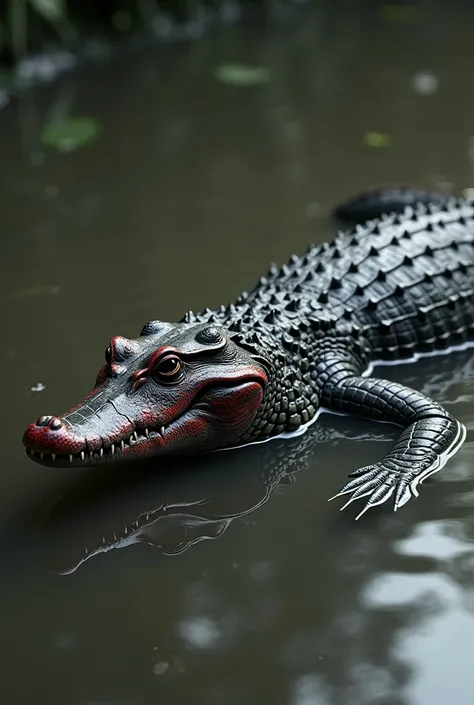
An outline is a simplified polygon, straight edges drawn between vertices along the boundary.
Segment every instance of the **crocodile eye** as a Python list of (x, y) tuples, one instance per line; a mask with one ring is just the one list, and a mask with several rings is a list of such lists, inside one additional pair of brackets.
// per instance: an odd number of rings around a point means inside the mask
[(164, 357), (159, 361), (155, 367), (155, 374), (162, 379), (167, 381), (171, 381), (177, 378), (181, 370), (181, 362), (177, 356), (173, 355), (169, 355)]

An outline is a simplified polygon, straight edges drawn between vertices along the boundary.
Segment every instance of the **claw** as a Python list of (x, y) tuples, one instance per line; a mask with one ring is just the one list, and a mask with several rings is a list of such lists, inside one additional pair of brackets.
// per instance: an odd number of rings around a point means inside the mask
[[(450, 457), (454, 455), (466, 439), (466, 429), (461, 423), (451, 419), (440, 419), (440, 437), (443, 438), (442, 431), (447, 428), (455, 432), (450, 444), (437, 453), (418, 440), (418, 446), (414, 445), (414, 435), (410, 428), (405, 431), (405, 436), (385, 459), (378, 463), (360, 468), (350, 473), (351, 480), (335, 495), (328, 501), (347, 494), (351, 495), (347, 502), (341, 507), (341, 511), (354, 501), (370, 494), (370, 496), (362, 511), (356, 516), (357, 521), (366, 511), (385, 502), (395, 493), (393, 507), (395, 512), (413, 497), (419, 497), (418, 486), (428, 477), (442, 468)], [(453, 423), (457, 424), (453, 430)]]
[(352, 496), (340, 510), (341, 511), (348, 506), (351, 502), (369, 494), (372, 494), (372, 496), (376, 493), (381, 484), (385, 481), (385, 474), (380, 474), (367, 481), (362, 484), (353, 492)]
[(374, 470), (376, 471), (377, 469), (375, 465), (371, 464), (355, 470), (350, 473), (349, 473), (348, 477), (356, 477), (366, 473), (370, 471), (370, 470)]
[[(342, 511), (355, 501), (365, 496), (371, 495), (361, 512), (356, 516), (356, 521), (370, 509), (387, 501), (396, 490), (394, 505), (394, 511), (404, 505), (413, 495), (417, 496), (416, 485), (411, 474), (398, 480), (389, 469), (375, 465), (370, 465), (353, 472), (349, 476), (355, 477), (350, 481), (335, 495), (331, 497), (329, 501), (347, 494), (351, 493), (351, 498), (339, 509)], [(419, 477), (415, 479), (419, 481)]]
[[(408, 502), (412, 495), (410, 488), (409, 478), (400, 481), (397, 487), (395, 495), (394, 504), (394, 511), (403, 506), (407, 502)], [(415, 496), (418, 496), (418, 492), (416, 492)]]
[(370, 494), (370, 490), (365, 490), (367, 491), (361, 492), (362, 493), (356, 495), (355, 492), (340, 509), (341, 512), (345, 509), (353, 502), (361, 498)]
[(342, 496), (355, 490), (364, 485), (366, 481), (366, 477), (364, 476), (355, 480), (351, 481), (342, 487), (340, 491), (329, 499), (328, 501), (332, 501), (334, 499)]
[(372, 508), (385, 502), (390, 498), (394, 491), (394, 485), (386, 485), (384, 484), (375, 492), (373, 494), (366, 504), (362, 511), (354, 518), (357, 520), (367, 511)]
[[(344, 495), (365, 485), (369, 481), (380, 475), (378, 473), (378, 469), (374, 466), (367, 466), (364, 468), (359, 469), (365, 472), (360, 476), (353, 480), (349, 482), (335, 495), (327, 501), (331, 501), (336, 498)], [(352, 473), (348, 476), (351, 477)]]

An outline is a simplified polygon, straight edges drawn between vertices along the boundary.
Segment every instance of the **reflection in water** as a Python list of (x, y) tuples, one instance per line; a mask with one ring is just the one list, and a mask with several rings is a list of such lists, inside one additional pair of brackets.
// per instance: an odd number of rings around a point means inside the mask
[[(196, 582), (189, 587), (178, 618), (178, 633), (184, 648), (205, 657), (206, 674), (216, 670), (200, 702), (217, 702), (235, 688), (239, 695), (235, 702), (258, 702), (256, 690), (244, 690), (238, 676), (229, 674), (222, 678), (217, 669), (221, 654), (231, 652), (235, 657), (249, 646), (249, 641), (267, 633), (269, 623), (273, 625), (271, 647), (262, 639), (261, 646), (271, 650), (289, 682), (287, 695), (277, 702), (346, 705), (427, 702), (444, 702), (435, 696), (437, 687), (447, 696), (454, 685), (452, 680), (445, 681), (426, 664), (436, 663), (438, 672), (448, 675), (453, 666), (461, 676), (469, 666), (469, 649), (462, 649), (474, 625), (474, 617), (466, 614), (463, 599), (464, 586), (449, 577), (449, 559), (460, 548), (453, 545), (454, 552), (444, 549), (434, 562), (422, 549), (420, 554), (406, 549), (413, 539), (404, 535), (411, 530), (404, 522), (394, 521), (379, 527), (355, 528), (354, 536), (336, 557), (310, 554), (308, 560), (315, 559), (321, 567), (317, 573), (308, 566), (308, 578), (296, 567), (302, 556), (279, 558), (279, 570), (266, 569), (264, 578), (255, 579), (248, 565), (246, 576), (235, 575), (236, 589), (252, 594), (243, 606), (233, 590), (218, 580)], [(284, 588), (284, 583), (297, 577), (304, 580), (293, 590)], [(317, 574), (324, 583), (332, 586), (331, 594), (317, 588)], [(435, 534), (433, 520), (422, 531), (427, 537)], [(427, 687), (434, 700), (427, 701), (423, 695)], [(435, 689), (429, 682), (430, 678), (438, 684)], [(254, 682), (255, 675), (251, 670), (250, 679)]]
[[(58, 571), (64, 573), (73, 572), (84, 562), (101, 553), (142, 543), (155, 547), (164, 555), (180, 554), (198, 542), (221, 537), (234, 519), (251, 513), (266, 502), (277, 486), (294, 481), (295, 473), (314, 464), (322, 443), (345, 438), (353, 441), (370, 440), (391, 440), (397, 431), (386, 424), (365, 424), (364, 420), (348, 419), (330, 414), (325, 414), (301, 437), (271, 442), (234, 451), (213, 453), (197, 458), (175, 458), (161, 459), (159, 476), (153, 459), (138, 465), (142, 472), (125, 468), (115, 474), (112, 488), (109, 472), (99, 473), (94, 469), (87, 481), (69, 492), (50, 513), (47, 525), (52, 534), (60, 537), (60, 552), (66, 550), (65, 563)], [(473, 360), (469, 350), (452, 356), (441, 356), (424, 361), (426, 382), (422, 391), (446, 403), (449, 392), (472, 374)], [(434, 528), (439, 534), (441, 523)], [(134, 482), (130, 485), (129, 479), (133, 474)], [(324, 472), (324, 468), (318, 467), (317, 472)], [(357, 430), (359, 422), (364, 430)]]
[[(315, 462), (314, 456), (320, 444), (345, 438), (355, 440), (391, 440), (396, 432), (388, 426), (362, 431), (344, 430), (344, 418), (328, 414), (322, 416), (317, 424), (300, 437), (261, 444), (233, 451), (213, 453), (201, 458), (160, 459), (160, 471), (157, 476), (153, 459), (143, 462), (141, 478), (131, 466), (122, 471), (122, 487), (117, 489), (117, 475), (114, 475), (114, 491), (110, 485), (110, 473), (99, 474), (96, 469), (89, 477), (90, 486), (79, 489), (88, 496), (77, 499), (77, 489), (59, 503), (50, 513), (48, 527), (53, 535), (60, 537), (61, 549), (71, 550), (70, 566), (58, 572), (71, 572), (95, 555), (139, 543), (149, 544), (165, 555), (178, 555), (202, 540), (219, 538), (224, 533), (233, 520), (254, 511), (266, 501), (277, 486), (293, 482), (295, 473)], [(127, 481), (131, 471), (135, 475), (132, 487)], [(79, 556), (73, 554), (79, 544)], [(69, 544), (64, 545), (66, 536)]]
[[(388, 615), (403, 614), (409, 618), (400, 628), (392, 649), (402, 663), (410, 664), (412, 682), (410, 692), (414, 701), (443, 703), (457, 690), (471, 664), (470, 650), (462, 647), (471, 641), (474, 627), (474, 546), (472, 534), (473, 520), (472, 513), (462, 518), (440, 520), (438, 518), (422, 522), (412, 534), (401, 538), (390, 547), (393, 557), (399, 564), (399, 571), (386, 571), (367, 579), (362, 594), (362, 607), (371, 615), (379, 619)], [(463, 689), (459, 687), (459, 696), (462, 702), (470, 702), (463, 698)], [(471, 537), (465, 535), (465, 527), (471, 526)]]

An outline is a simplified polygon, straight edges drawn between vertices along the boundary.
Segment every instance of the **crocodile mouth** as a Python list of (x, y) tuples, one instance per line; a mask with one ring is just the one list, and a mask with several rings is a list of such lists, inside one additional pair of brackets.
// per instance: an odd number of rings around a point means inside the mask
[(33, 461), (50, 466), (85, 465), (95, 465), (99, 463), (115, 462), (127, 458), (139, 451), (141, 456), (144, 451), (156, 449), (165, 443), (166, 426), (162, 426), (155, 430), (146, 428), (142, 429), (136, 428), (130, 435), (114, 442), (109, 443), (105, 442), (98, 448), (89, 448), (86, 439), (84, 448), (73, 453), (42, 451), (26, 446), (26, 453)]

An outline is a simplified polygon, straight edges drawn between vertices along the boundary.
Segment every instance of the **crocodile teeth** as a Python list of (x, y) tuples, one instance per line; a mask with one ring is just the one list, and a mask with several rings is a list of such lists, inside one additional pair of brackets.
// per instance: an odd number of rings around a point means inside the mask
[(100, 458), (102, 458), (104, 454), (104, 450), (102, 446), (100, 449), (100, 454), (99, 452)]
[(55, 462), (56, 458), (56, 454), (54, 453), (51, 454), (53, 462)]
[(81, 459), (81, 461), (83, 461), (84, 463), (85, 459), (85, 455), (84, 451), (81, 451), (80, 455)]
[(42, 452), (40, 452), (40, 459), (42, 460), (44, 456), (44, 453)]
[(149, 438), (149, 431), (146, 427), (144, 431), (144, 432), (147, 439)]
[(115, 445), (112, 443), (110, 447), (111, 449), (111, 454), (114, 455), (115, 453)]
[(93, 451), (91, 451), (93, 450), (89, 451), (89, 455), (91, 460), (93, 459)]
[(122, 439), (120, 443), (121, 449), (122, 453), (124, 450), (125, 445), (123, 440)]
[(72, 463), (73, 461), (73, 455), (71, 454), (69, 454), (69, 462)]
[(163, 426), (159, 428), (159, 433), (162, 437), (163, 438), (164, 438), (165, 428), (164, 426)]

